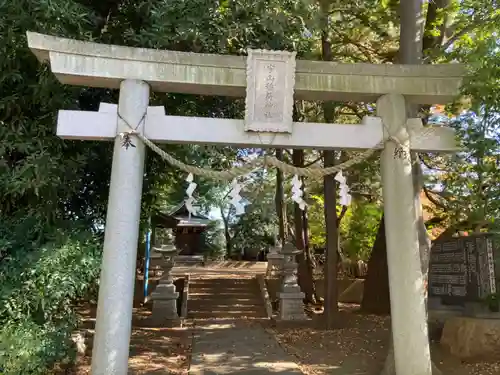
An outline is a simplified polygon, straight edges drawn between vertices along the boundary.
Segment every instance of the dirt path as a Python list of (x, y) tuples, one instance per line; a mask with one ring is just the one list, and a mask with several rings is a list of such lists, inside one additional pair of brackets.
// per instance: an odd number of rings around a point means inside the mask
[(286, 375), (301, 375), (302, 373), (295, 362), (294, 357), (284, 351), (272, 334), (266, 331), (265, 326), (268, 322), (262, 298), (255, 278), (245, 276), (231, 277), (223, 277), (219, 276), (205, 276), (192, 279), (190, 283), (189, 318), (193, 319), (195, 326), (190, 374), (244, 374), (261, 375), (275, 373)]
[[(150, 315), (150, 311), (146, 308), (135, 308), (134, 311), (129, 364), (129, 375), (151, 375), (186, 374), (188, 367), (188, 359), (191, 351), (192, 335), (190, 328), (174, 328), (152, 327), (147, 319)], [(77, 364), (73, 369), (63, 373), (70, 375), (90, 375), (91, 347), (93, 336), (96, 310), (93, 306), (80, 309), (80, 313), (84, 319), (80, 331), (84, 336), (88, 346), (85, 355), (79, 357)]]
[[(269, 373), (317, 375), (321, 374), (338, 375), (379, 375), (387, 351), (390, 318), (358, 313), (358, 306), (342, 304), (339, 319), (339, 327), (332, 331), (324, 331), (321, 315), (315, 315), (310, 322), (294, 326), (299, 328), (271, 327), (266, 319), (257, 284), (250, 273), (240, 273), (236, 274), (212, 272), (200, 273), (192, 277), (190, 284), (189, 316), (187, 328), (169, 328), (151, 327), (147, 318), (150, 314), (147, 308), (134, 308), (133, 331), (131, 341), (130, 374), (142, 375), (187, 374), (192, 350), (191, 370), (194, 375), (203, 368), (206, 374), (264, 374)], [(445, 375), (500, 375), (500, 361), (487, 363), (463, 363), (443, 351), (436, 343), (431, 348), (433, 359)], [(82, 329), (88, 343), (92, 342), (95, 308), (81, 308), (81, 314), (85, 317)], [(90, 374), (90, 360), (91, 348), (89, 347), (85, 356), (80, 357), (77, 367), (61, 374), (83, 375)]]

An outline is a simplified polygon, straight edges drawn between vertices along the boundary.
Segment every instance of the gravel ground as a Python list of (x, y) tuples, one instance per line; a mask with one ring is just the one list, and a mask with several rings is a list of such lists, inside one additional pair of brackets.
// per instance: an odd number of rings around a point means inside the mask
[[(130, 350), (129, 369), (129, 375), (147, 375), (187, 374), (188, 362), (191, 351), (191, 328), (175, 328), (153, 327), (149, 324), (147, 319), (150, 314), (147, 308), (135, 308)], [(73, 368), (62, 371), (57, 375), (90, 375), (91, 347), (95, 314), (95, 307), (80, 308), (80, 313), (84, 319), (80, 331), (86, 338), (87, 349), (85, 355), (80, 355), (76, 364)]]
[[(327, 331), (321, 328), (323, 324), (319, 315), (305, 326), (298, 328), (275, 327), (271, 328), (277, 339), (286, 350), (297, 358), (303, 372), (307, 375), (325, 374), (338, 375), (379, 375), (387, 352), (387, 346), (390, 338), (389, 330), (390, 318), (357, 313), (358, 305), (342, 305), (339, 320), (339, 328), (332, 331)], [(437, 344), (433, 344), (431, 350), (433, 359), (444, 375), (500, 375), (500, 358), (494, 359), (490, 362), (466, 363), (458, 360), (447, 353)]]

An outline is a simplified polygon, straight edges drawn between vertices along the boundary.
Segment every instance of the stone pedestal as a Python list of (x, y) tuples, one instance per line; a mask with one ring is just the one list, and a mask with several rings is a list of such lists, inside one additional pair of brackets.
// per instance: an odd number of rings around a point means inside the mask
[(279, 251), (279, 247), (273, 247), (270, 251), (267, 256), (267, 264), (266, 277), (274, 277), (282, 275), (283, 270), (284, 256)]
[(281, 290), (279, 294), (280, 304), (280, 320), (306, 320), (307, 317), (304, 311), (303, 300), (305, 296), (297, 282), (297, 270), (298, 266), (295, 260), (295, 257), (300, 251), (292, 245), (287, 244), (282, 249), (282, 253), (284, 257), (283, 272), (283, 282)]
[(279, 294), (280, 302), (279, 310), (280, 312), (280, 320), (288, 321), (291, 320), (293, 321), (298, 320), (307, 320), (307, 317), (304, 312), (303, 300), (304, 296), (304, 292), (288, 293), (283, 293), (283, 292)]
[(164, 259), (163, 274), (157, 287), (151, 295), (151, 299), (153, 300), (152, 317), (154, 321), (175, 320), (179, 319), (177, 311), (177, 299), (179, 295), (173, 283), (173, 279), (171, 275), (171, 271), (174, 265), (174, 256), (178, 254), (179, 251), (172, 245), (164, 245), (159, 248), (154, 248), (154, 250), (162, 254)]
[(163, 278), (157, 287), (155, 291), (152, 295), (153, 300), (153, 304), (152, 315), (155, 320), (164, 320), (162, 319), (174, 320), (179, 318), (177, 311), (177, 300), (179, 293), (175, 291), (175, 286), (172, 281), (173, 280), (163, 282)]

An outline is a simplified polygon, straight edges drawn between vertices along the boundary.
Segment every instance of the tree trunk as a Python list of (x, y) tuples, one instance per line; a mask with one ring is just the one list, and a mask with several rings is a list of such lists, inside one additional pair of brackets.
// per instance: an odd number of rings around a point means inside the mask
[[(306, 206), (306, 209), (302, 211), (303, 224), (304, 234), (304, 239), (305, 253), (307, 265), (310, 273), (313, 275), (313, 272), (316, 267), (316, 263), (314, 258), (312, 254), (309, 242), (309, 238), (308, 217), (308, 211)], [(318, 300), (317, 294), (316, 296), (316, 300)]]
[(309, 245), (309, 240), (308, 215), (308, 211), (306, 206), (306, 209), (302, 211), (302, 216), (304, 235), (304, 245), (306, 250), (309, 250), (310, 246)]
[(314, 270), (316, 266), (316, 263), (309, 245), (309, 238), (308, 217), (307, 206), (306, 209), (302, 211), (302, 219), (303, 227), (304, 235), (303, 233), (304, 243), (304, 250), (305, 264), (307, 268), (305, 271), (309, 280), (312, 282), (313, 292), (313, 298), (308, 302), (315, 303), (319, 303), (320, 299), (317, 294), (316, 287), (314, 280)]
[[(282, 246), (286, 243), (287, 234), (286, 227), (286, 206), (284, 194), (284, 189), (283, 184), (284, 178), (283, 173), (278, 167), (276, 170), (276, 193), (275, 200), (276, 210), (278, 218), (279, 228), (279, 241)], [(283, 149), (276, 149), (276, 159), (283, 161)]]
[[(298, 263), (298, 283), (301, 288), (301, 291), (305, 293), (304, 299), (306, 303), (316, 304), (316, 294), (312, 267), (311, 256), (304, 245), (304, 238), (302, 229), (303, 227), (302, 212), (296, 203), (294, 206), (294, 211), (296, 238), (296, 247), (303, 252), (298, 254), (296, 258)], [(297, 222), (298, 215), (300, 215), (300, 220)]]
[[(335, 175), (328, 175), (324, 177), (324, 208), (326, 236), (326, 251), (325, 280), (325, 299), (324, 308), (326, 328), (333, 329), (338, 312), (338, 285), (337, 280), (338, 266), (339, 240), (338, 229), (340, 222), (337, 218), (336, 197), (337, 193)], [(321, 2), (322, 26), (322, 33), (321, 44), (322, 60), (327, 61), (332, 61), (332, 53), (331, 42), (328, 36), (328, 16), (330, 5), (326, 2)], [(333, 123), (335, 119), (335, 105), (331, 102), (324, 102), (322, 105), (325, 122), (329, 123)], [(335, 163), (335, 151), (324, 151), (323, 154), (325, 167), (333, 166)]]
[[(422, 61), (422, 56), (423, 52), (429, 52), (438, 47), (446, 38), (446, 32), (454, 15), (445, 11), (450, 4), (450, 0), (437, 0), (429, 3), (425, 25), (425, 33), (423, 32), (424, 26), (422, 12), (422, 0), (410, 0), (400, 4), (401, 8), (400, 14), (401, 18), (400, 52), (398, 58), (398, 63), (409, 64), (420, 64)], [(430, 243), (423, 219), (421, 202), (420, 201), (420, 193), (422, 185), (422, 171), (419, 163), (416, 163), (413, 169), (414, 184), (415, 192), (415, 205), (417, 212), (418, 219), (416, 227), (418, 231), (423, 272), (425, 277), (428, 267), (428, 259), (430, 248)], [(372, 251), (372, 256), (375, 255), (381, 259), (372, 263), (378, 265), (387, 269), (387, 264), (382, 265), (380, 260), (386, 257), (386, 250), (384, 244), (384, 249), (379, 248), (376, 242)], [(442, 14), (445, 10), (443, 25), (440, 26), (441, 35), (437, 36), (430, 32), (434, 26), (437, 17)], [(384, 306), (376, 307), (371, 303), (364, 303), (368, 311), (377, 310), (384, 310)], [(388, 299), (381, 296), (374, 297), (369, 295), (369, 299), (384, 301)], [(376, 293), (389, 293), (387, 288), (383, 288), (372, 291)], [(416, 108), (409, 108), (409, 116), (416, 116)], [(413, 160), (415, 160), (416, 155), (412, 154)], [(372, 280), (367, 284), (372, 284)]]
[(375, 314), (390, 314), (390, 308), (388, 271), (386, 247), (385, 226), (384, 216), (382, 216), (375, 241), (370, 258), (368, 262), (368, 271), (364, 286), (364, 290), (361, 308), (364, 312)]
[[(337, 271), (339, 242), (338, 229), (338, 224), (341, 222), (337, 219), (336, 204), (336, 182), (333, 174), (324, 177), (324, 209), (326, 232), (326, 255), (325, 278), (325, 301), (324, 308), (326, 324), (326, 329), (333, 329), (336, 318), (338, 314), (338, 294)], [(335, 155), (334, 151), (323, 151), (325, 168), (335, 164)]]
[(226, 245), (226, 254), (228, 258), (231, 258), (233, 254), (232, 253), (232, 240), (229, 229), (229, 223), (228, 219), (225, 215), (223, 210), (221, 206), (220, 211), (224, 226), (224, 233)]
[[(304, 226), (302, 211), (297, 203), (294, 203), (295, 240), (296, 248), (303, 251), (297, 255), (298, 269), (298, 282), (302, 291), (305, 295), (305, 302), (314, 304), (317, 302), (314, 295), (316, 295), (311, 262), (308, 262), (308, 256), (306, 256), (307, 249), (305, 245)], [(294, 149), (292, 156), (294, 166), (303, 167), (304, 165), (304, 151), (299, 149)]]

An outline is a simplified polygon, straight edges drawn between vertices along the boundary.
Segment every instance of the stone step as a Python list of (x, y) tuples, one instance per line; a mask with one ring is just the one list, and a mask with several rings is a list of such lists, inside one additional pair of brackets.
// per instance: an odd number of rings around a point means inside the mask
[(212, 305), (229, 305), (233, 304), (244, 305), (251, 305), (260, 304), (261, 299), (257, 297), (249, 299), (247, 298), (243, 299), (233, 298), (223, 299), (225, 298), (217, 298), (212, 299), (208, 296), (203, 296), (203, 297), (195, 295), (190, 295), (189, 301), (194, 303), (198, 301), (205, 303), (208, 303)]
[(191, 279), (189, 288), (190, 292), (188, 307), (188, 316), (195, 319), (227, 319), (250, 318), (266, 318), (266, 311), (256, 279), (238, 279), (216, 278), (204, 279), (200, 278), (198, 279)]

